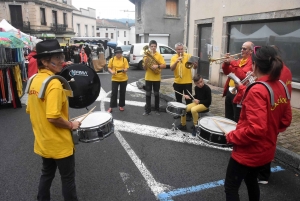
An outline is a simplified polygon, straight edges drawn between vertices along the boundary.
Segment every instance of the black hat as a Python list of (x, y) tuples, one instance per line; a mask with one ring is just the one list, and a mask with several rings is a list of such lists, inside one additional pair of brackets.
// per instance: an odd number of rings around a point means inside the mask
[(116, 47), (115, 51), (113, 52), (116, 53), (123, 53), (122, 48), (120, 47)]
[(40, 42), (36, 44), (36, 52), (37, 54), (32, 57), (36, 58), (40, 58), (51, 54), (59, 53), (63, 53), (63, 49), (61, 49), (60, 45), (57, 39), (51, 39), (49, 40), (45, 40)]

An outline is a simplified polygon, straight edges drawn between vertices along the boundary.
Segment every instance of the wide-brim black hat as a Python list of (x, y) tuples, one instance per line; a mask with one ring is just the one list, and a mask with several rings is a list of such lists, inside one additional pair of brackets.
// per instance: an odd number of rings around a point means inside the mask
[(115, 51), (113, 52), (116, 53), (123, 53), (122, 48), (120, 47), (116, 47)]
[(63, 49), (61, 48), (59, 43), (57, 39), (52, 39), (48, 40), (45, 40), (40, 42), (36, 44), (36, 52), (37, 54), (33, 56), (35, 58), (39, 58), (53, 54), (59, 53), (63, 53)]

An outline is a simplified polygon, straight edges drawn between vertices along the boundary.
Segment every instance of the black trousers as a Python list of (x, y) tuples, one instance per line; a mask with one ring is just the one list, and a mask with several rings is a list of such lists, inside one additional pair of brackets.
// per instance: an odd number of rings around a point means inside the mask
[(64, 199), (64, 201), (78, 201), (77, 196), (75, 181), (75, 159), (74, 154), (70, 156), (65, 158), (59, 159), (46, 158), (42, 157), (43, 164), (42, 165), (42, 176), (41, 174), (38, 190), (37, 200), (40, 201), (50, 201), (50, 190), (52, 182), (55, 176), (56, 169), (58, 168), (61, 176), (62, 188), (62, 192)]
[(258, 179), (262, 181), (269, 181), (269, 180), (271, 173), (271, 162), (263, 166), (261, 170), (260, 170), (258, 175)]
[(257, 179), (258, 173), (260, 171), (261, 167), (249, 167), (241, 164), (236, 161), (232, 158), (230, 158), (227, 169), (225, 181), (225, 185), (226, 201), (240, 201), (239, 194), (238, 192), (242, 181), (244, 180), (248, 190), (248, 193), (249, 201), (259, 201), (260, 199), (260, 191)]
[(113, 108), (117, 107), (118, 91), (119, 86), (120, 86), (119, 99), (119, 107), (124, 107), (125, 105), (125, 97), (126, 93), (127, 81), (120, 82), (114, 81), (112, 81), (112, 87), (110, 103), (110, 107)]
[[(182, 93), (186, 94), (184, 95), (189, 95), (190, 97), (189, 93), (190, 93), (192, 94), (192, 83), (188, 84), (183, 84), (173, 83), (173, 87), (175, 91)], [(175, 93), (176, 101), (177, 102), (182, 103), (182, 95), (181, 95), (177, 93)], [(192, 99), (185, 99), (186, 105), (190, 104), (191, 102), (192, 104)], [(188, 94), (187, 89), (189, 92)]]
[(145, 111), (148, 113), (152, 112), (151, 111), (151, 94), (153, 88), (155, 100), (155, 110), (158, 111), (159, 111), (159, 97), (160, 81), (147, 81), (146, 79), (145, 83), (146, 97), (146, 102)]
[(241, 108), (236, 106), (238, 105), (234, 103), (233, 104), (233, 100), (235, 96), (235, 94), (230, 93), (229, 89), (226, 94), (225, 101), (225, 118), (231, 119), (232, 120), (236, 122), (238, 122), (240, 114)]

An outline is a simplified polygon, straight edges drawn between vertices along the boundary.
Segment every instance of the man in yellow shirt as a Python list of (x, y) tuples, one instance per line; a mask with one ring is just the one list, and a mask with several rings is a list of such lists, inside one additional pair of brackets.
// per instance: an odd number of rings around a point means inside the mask
[(155, 113), (160, 116), (159, 109), (159, 93), (161, 77), (161, 72), (157, 73), (153, 72), (158, 70), (159, 69), (166, 68), (166, 64), (164, 59), (162, 55), (156, 51), (157, 46), (157, 42), (155, 40), (151, 40), (149, 43), (150, 53), (151, 51), (152, 56), (157, 62), (158, 63), (154, 62), (151, 66), (144, 65), (148, 63), (150, 58), (147, 56), (144, 57), (144, 63), (143, 67), (146, 71), (145, 76), (145, 81), (146, 101), (145, 112), (142, 114), (145, 116), (149, 115), (151, 111), (151, 96), (152, 88), (153, 88), (155, 100)]
[[(188, 62), (188, 60), (192, 56), (184, 52), (184, 46), (183, 44), (179, 42), (180, 43), (175, 44), (175, 49), (177, 53), (178, 54), (174, 55), (171, 59), (170, 69), (174, 72), (174, 77), (175, 77), (173, 85), (174, 90), (180, 93), (190, 96), (189, 93), (192, 93), (192, 69), (189, 69), (185, 67), (186, 62)], [(176, 101), (180, 103), (182, 103), (182, 95), (175, 93)], [(193, 102), (192, 101), (191, 96), (189, 99), (185, 99), (185, 101), (186, 105), (187, 105)], [(194, 63), (194, 69), (196, 69), (198, 65), (197, 63)], [(188, 116), (188, 120), (192, 119), (190, 114), (188, 114)]]
[(77, 121), (72, 122), (68, 121), (69, 115), (69, 106), (67, 97), (61, 83), (58, 79), (52, 79), (47, 86), (44, 98), (39, 98), (38, 96), (41, 88), (42, 88), (44, 80), (61, 71), (64, 63), (64, 55), (59, 43), (55, 38), (51, 40), (47, 40), (37, 43), (36, 48), (37, 54), (33, 57), (37, 58), (38, 72), (36, 76), (34, 77), (29, 89), (28, 103), (26, 110), (30, 117), (35, 138), (34, 145), (34, 152), (42, 157), (42, 173), (39, 184), (38, 191), (37, 200), (42, 201), (51, 199), (50, 194), (50, 189), (53, 178), (54, 180), (56, 169), (58, 168), (61, 176), (62, 188), (62, 192), (65, 200), (69, 200), (78, 201), (77, 197), (75, 181), (75, 168), (74, 145), (70, 130), (77, 129), (81, 123)]
[(120, 111), (124, 111), (125, 101), (126, 90), (128, 77), (127, 74), (128, 67), (129, 67), (127, 59), (125, 59), (122, 55), (123, 52), (121, 47), (117, 47), (115, 51), (115, 55), (117, 55), (110, 59), (108, 66), (108, 70), (112, 75), (112, 86), (110, 103), (110, 107), (107, 112), (112, 112), (112, 108), (113, 108), (117, 107), (118, 89), (120, 85), (119, 96), (119, 109)]

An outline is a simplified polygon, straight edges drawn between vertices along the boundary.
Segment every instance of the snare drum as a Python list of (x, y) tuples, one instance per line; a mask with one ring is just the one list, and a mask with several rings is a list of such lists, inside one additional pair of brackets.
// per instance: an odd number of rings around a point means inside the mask
[(233, 121), (229, 119), (217, 116), (212, 116), (210, 117), (204, 117), (198, 120), (198, 124), (197, 129), (198, 137), (209, 144), (213, 144), (213, 145), (225, 147), (226, 146), (232, 146), (227, 144), (226, 137), (224, 136), (224, 132), (216, 125), (215, 121), (220, 125), (224, 131), (229, 132), (236, 129), (236, 122)]
[[(93, 112), (86, 117), (82, 122), (80, 128), (75, 131), (73, 131), (73, 140), (74, 144), (78, 144), (78, 141), (87, 143), (96, 142), (101, 140), (113, 133), (114, 133), (114, 128), (113, 119), (111, 114), (107, 112), (97, 111), (98, 112)], [(77, 119), (74, 121), (79, 121), (83, 118), (82, 117)]]
[(182, 116), (186, 115), (186, 105), (178, 102), (168, 102), (166, 110), (167, 112), (168, 113), (174, 116)]

